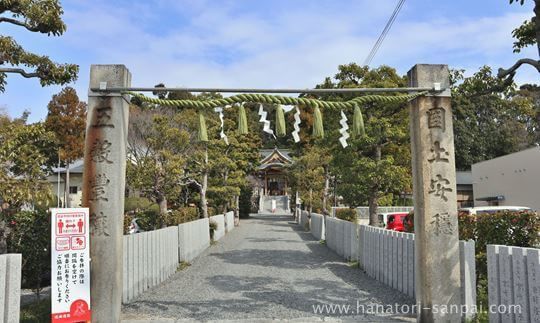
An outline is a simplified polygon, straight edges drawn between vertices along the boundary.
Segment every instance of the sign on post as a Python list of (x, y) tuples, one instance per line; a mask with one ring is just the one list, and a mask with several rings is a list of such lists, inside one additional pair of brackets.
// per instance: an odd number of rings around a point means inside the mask
[(90, 279), (89, 214), (89, 208), (52, 208), (51, 213), (51, 300), (52, 305), (51, 318), (53, 323), (82, 322), (90, 321), (91, 317), (90, 302)]

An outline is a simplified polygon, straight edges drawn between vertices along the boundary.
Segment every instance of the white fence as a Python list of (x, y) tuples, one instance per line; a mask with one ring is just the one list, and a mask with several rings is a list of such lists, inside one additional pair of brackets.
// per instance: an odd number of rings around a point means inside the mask
[[(361, 225), (359, 229), (360, 243), (360, 263), (368, 275), (383, 283), (408, 295), (415, 298), (415, 242), (415, 234), (400, 232), (368, 226)], [(475, 272), (476, 268), (475, 257), (475, 241), (459, 241), (462, 305), (466, 305), (468, 309), (472, 309), (476, 302), (476, 276)], [(474, 314), (472, 311), (464, 314), (464, 319), (471, 319)]]
[(22, 258), (21, 254), (4, 254), (0, 256), (0, 322), (11, 323), (19, 323), (21, 284), (21, 274)]
[(324, 230), (325, 230), (325, 235), (326, 245), (338, 254), (348, 260), (358, 260), (359, 254), (359, 243), (357, 231), (356, 229), (357, 225), (349, 221), (341, 220), (340, 219), (327, 217)]
[(217, 228), (214, 232), (214, 237), (212, 238), (216, 241), (220, 240), (225, 234), (225, 216), (222, 214), (218, 215), (217, 215), (209, 217), (210, 221), (217, 223)]
[(488, 273), (488, 296), (490, 308), (498, 309), (494, 311), (490, 310), (489, 319), (490, 322), (540, 322), (540, 249), (513, 247), (498, 245), (487, 245), (487, 251)]
[(305, 229), (309, 230), (309, 212), (307, 211), (301, 211), (300, 217), (299, 219), (299, 223), (302, 228)]
[(311, 214), (310, 225), (310, 230), (312, 234), (316, 239), (320, 240), (324, 240), (325, 238), (324, 216), (320, 214), (313, 213)]
[(123, 271), (123, 302), (127, 303), (148, 289), (159, 284), (171, 276), (177, 269), (179, 261), (178, 252), (178, 227), (174, 226), (152, 231), (129, 235), (124, 236), (123, 251), (124, 260)]
[(230, 211), (230, 212), (225, 213), (225, 228), (226, 232), (230, 232), (231, 231), (235, 228), (234, 225), (234, 212)]
[[(213, 220), (219, 225), (214, 234), (214, 239), (221, 239), (225, 234), (225, 215), (215, 215), (209, 219), (202, 219), (162, 229), (124, 236), (123, 251), (123, 302), (128, 303), (146, 290), (163, 282), (176, 272), (180, 261), (190, 262), (210, 246), (209, 221)], [(234, 216), (232, 222), (234, 228)]]
[(415, 297), (414, 256), (414, 234), (400, 232), (362, 225), (359, 229), (361, 238), (361, 257), (360, 262), (362, 267), (369, 276), (412, 297)]
[(178, 225), (178, 239), (179, 261), (190, 262), (199, 255), (207, 248), (210, 246), (209, 219), (205, 218), (185, 223)]
[[(394, 231), (370, 226), (356, 224), (348, 221), (327, 217), (326, 222), (322, 221), (325, 233), (326, 246), (348, 260), (358, 260), (360, 265), (369, 276), (411, 297), (415, 298), (415, 255), (414, 234)], [(461, 292), (463, 306), (467, 305), (470, 310), (476, 303), (476, 283), (475, 242), (471, 241), (459, 241), (460, 254)], [(311, 222), (312, 227), (323, 216), (312, 213)], [(471, 312), (464, 315), (464, 319), (471, 319), (475, 313)], [(316, 238), (320, 228), (311, 232)], [(540, 283), (540, 267), (538, 277)]]

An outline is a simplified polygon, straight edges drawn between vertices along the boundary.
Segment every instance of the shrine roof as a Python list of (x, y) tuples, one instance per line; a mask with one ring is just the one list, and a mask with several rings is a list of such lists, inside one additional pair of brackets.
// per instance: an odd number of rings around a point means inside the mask
[(289, 155), (289, 150), (280, 150), (277, 148), (272, 149), (264, 149), (260, 150), (262, 159), (261, 158), (259, 169), (265, 169), (275, 167), (281, 168), (286, 166), (292, 164), (292, 159)]

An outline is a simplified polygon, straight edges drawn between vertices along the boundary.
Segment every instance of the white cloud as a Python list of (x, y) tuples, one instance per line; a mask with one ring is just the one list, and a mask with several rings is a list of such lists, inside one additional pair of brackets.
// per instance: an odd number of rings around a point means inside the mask
[[(388, 1), (353, 1), (346, 10), (332, 2), (295, 1), (279, 5), (276, 1), (275, 10), (267, 11), (253, 7), (244, 8), (246, 1), (221, 1), (218, 7), (215, 2), (194, 0), (187, 1), (157, 0), (121, 6), (104, 0), (89, 2), (81, 0), (74, 0), (65, 14), (69, 32), (54, 41), (55, 49), (64, 52), (81, 64), (80, 80), (75, 85), (81, 97), (85, 97), (88, 81), (89, 65), (93, 63), (123, 63), (130, 69), (133, 75), (133, 85), (150, 87), (162, 81), (170, 86), (227, 87), (311, 87), (336, 73), (337, 65), (352, 62), (362, 63), (376, 39), (394, 5)], [(440, 14), (419, 20), (413, 11), (409, 16), (404, 13), (396, 22), (374, 61), (374, 65), (385, 64), (397, 67), (404, 74), (415, 63), (447, 63), (452, 66), (477, 68), (485, 64), (496, 66), (508, 66), (518, 57), (511, 54), (512, 41), (510, 31), (531, 14), (513, 13), (489, 17), (463, 17), (451, 19)], [(527, 69), (522, 73), (518, 73), (517, 81), (534, 81), (538, 75)], [(46, 47), (44, 40), (33, 46)], [(45, 116), (41, 109), (40, 117)]]

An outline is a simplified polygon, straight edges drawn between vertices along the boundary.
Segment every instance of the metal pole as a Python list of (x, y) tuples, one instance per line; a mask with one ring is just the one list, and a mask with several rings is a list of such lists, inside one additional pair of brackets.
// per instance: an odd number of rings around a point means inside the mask
[(379, 93), (402, 92), (412, 92), (433, 91), (437, 92), (441, 90), (438, 86), (430, 87), (415, 87), (393, 88), (350, 88), (328, 89), (265, 89), (243, 88), (187, 88), (145, 87), (107, 87), (104, 85), (98, 88), (91, 88), (90, 90), (94, 92), (106, 93), (109, 92), (124, 92), (128, 91), (137, 92), (205, 92), (228, 93), (308, 93), (312, 94), (331, 93)]

